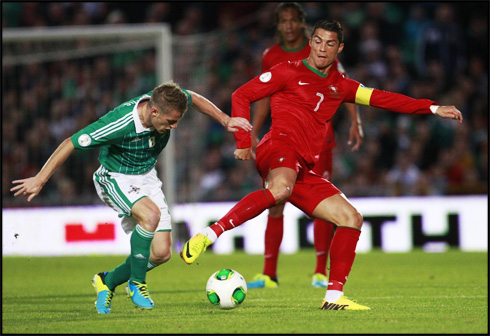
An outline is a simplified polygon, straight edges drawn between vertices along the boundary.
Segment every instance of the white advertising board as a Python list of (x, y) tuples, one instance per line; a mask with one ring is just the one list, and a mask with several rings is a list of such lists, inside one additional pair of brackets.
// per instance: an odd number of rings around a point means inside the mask
[[(365, 218), (357, 249), (358, 253), (367, 252), (376, 247), (386, 252), (406, 252), (418, 247), (428, 251), (443, 251), (450, 247), (458, 248), (463, 251), (488, 251), (488, 196), (467, 196), (461, 197), (353, 198), (349, 199)], [(2, 255), (47, 256), (105, 254), (129, 254), (129, 238), (120, 227), (120, 220), (114, 210), (102, 205), (87, 207), (42, 208), (2, 209)], [(174, 224), (174, 246), (178, 251), (184, 242), (192, 235), (220, 218), (234, 206), (234, 203), (212, 203), (176, 204), (171, 212)], [(215, 253), (226, 254), (242, 248), (248, 254), (262, 254), (264, 250), (264, 236), (267, 218), (267, 210), (259, 216), (230, 231), (224, 232), (211, 248)], [(284, 219), (284, 234), (280, 251), (284, 253), (294, 253), (300, 248), (311, 247), (313, 243), (313, 222), (299, 210), (288, 203), (285, 208)]]

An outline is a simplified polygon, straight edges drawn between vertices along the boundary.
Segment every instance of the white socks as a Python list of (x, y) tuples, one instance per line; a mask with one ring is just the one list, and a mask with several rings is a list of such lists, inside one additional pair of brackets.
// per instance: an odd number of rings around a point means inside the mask
[(326, 291), (325, 300), (331, 303), (333, 303), (337, 301), (344, 293), (342, 291), (334, 290), (328, 290)]
[(211, 241), (213, 243), (217, 240), (217, 236), (215, 232), (209, 227), (206, 227), (200, 231), (200, 233), (208, 237)]

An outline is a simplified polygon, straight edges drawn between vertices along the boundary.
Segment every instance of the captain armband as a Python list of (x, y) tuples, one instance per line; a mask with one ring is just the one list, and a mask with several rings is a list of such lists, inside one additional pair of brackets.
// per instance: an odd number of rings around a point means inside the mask
[(370, 105), (370, 99), (374, 89), (365, 87), (361, 84), (360, 84), (357, 90), (355, 97), (355, 104), (359, 105), (368, 106)]

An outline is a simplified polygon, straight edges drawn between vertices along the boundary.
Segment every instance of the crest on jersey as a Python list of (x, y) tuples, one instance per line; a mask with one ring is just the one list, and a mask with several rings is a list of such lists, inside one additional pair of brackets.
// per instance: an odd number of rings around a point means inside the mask
[(338, 87), (334, 85), (329, 85), (328, 88), (331, 96), (336, 97), (340, 97), (340, 95)]
[(130, 193), (135, 192), (137, 194), (139, 194), (140, 188), (133, 185), (130, 185), (130, 190), (128, 191), (129, 195)]
[(87, 134), (83, 134), (78, 138), (78, 142), (81, 147), (86, 147), (90, 145), (91, 143), (91, 139), (89, 135)]
[(260, 76), (259, 78), (261, 82), (265, 83), (270, 81), (272, 74), (271, 76), (271, 72), (266, 72), (261, 75)]

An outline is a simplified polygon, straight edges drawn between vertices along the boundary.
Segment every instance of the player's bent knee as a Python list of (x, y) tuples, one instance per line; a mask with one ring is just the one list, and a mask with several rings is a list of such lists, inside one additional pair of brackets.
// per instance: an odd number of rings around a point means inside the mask
[(363, 218), (361, 214), (358, 212), (356, 211), (350, 214), (349, 214), (344, 224), (344, 226), (346, 226), (358, 229), (360, 230), (362, 226), (363, 222)]
[(150, 210), (144, 215), (140, 224), (145, 230), (153, 232), (156, 230), (160, 221), (160, 210), (161, 209), (157, 208), (156, 209), (152, 209)]
[(160, 221), (160, 216), (161, 214), (160, 209), (154, 202), (149, 199), (145, 197), (139, 201), (133, 206), (132, 210), (132, 214), (142, 228), (148, 231), (153, 232), (156, 230)]
[(279, 205), (283, 204), (291, 195), (292, 191), (292, 187), (284, 186), (279, 186), (281, 187), (269, 189), (271, 190), (270, 191), (274, 197), (276, 204)]
[(140, 223), (139, 223), (146, 231), (155, 232), (158, 226), (159, 222), (159, 217), (155, 217), (153, 218), (149, 218), (146, 220), (144, 220)]
[(337, 225), (340, 226), (355, 228), (360, 230), (362, 226), (363, 222), (363, 218), (361, 214), (356, 210), (355, 210), (348, 213), (344, 213), (339, 221)]
[(361, 213), (358, 212), (357, 211), (353, 217), (353, 227), (358, 229), (360, 230), (363, 224), (363, 217)]

